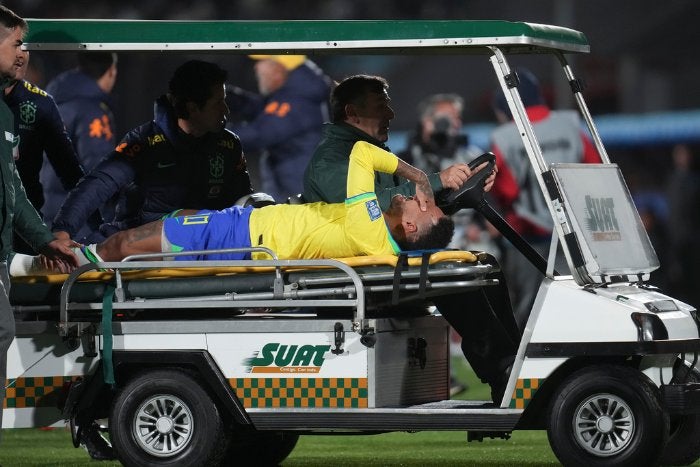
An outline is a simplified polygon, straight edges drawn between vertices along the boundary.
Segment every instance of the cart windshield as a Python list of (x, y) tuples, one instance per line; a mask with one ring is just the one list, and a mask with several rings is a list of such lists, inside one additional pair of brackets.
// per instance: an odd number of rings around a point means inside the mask
[[(585, 273), (595, 282), (607, 282), (619, 275), (632, 280), (641, 280), (643, 275), (647, 274), (659, 267), (659, 262), (617, 164), (553, 164), (552, 172), (559, 184), (565, 209), (570, 218), (570, 223), (578, 241), (578, 248), (568, 245), (573, 257), (570, 259), (575, 267), (585, 268)], [(581, 257), (576, 257), (579, 250)]]

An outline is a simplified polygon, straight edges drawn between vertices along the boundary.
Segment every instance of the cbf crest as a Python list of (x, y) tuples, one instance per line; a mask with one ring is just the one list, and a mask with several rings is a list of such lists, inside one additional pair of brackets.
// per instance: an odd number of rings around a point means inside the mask
[(217, 154), (210, 157), (209, 161), (210, 169), (210, 176), (214, 178), (219, 178), (223, 177), (224, 171), (224, 158), (222, 154)]
[(19, 105), (19, 114), (20, 120), (24, 123), (28, 125), (35, 123), (36, 119), (37, 105), (30, 101), (25, 101)]

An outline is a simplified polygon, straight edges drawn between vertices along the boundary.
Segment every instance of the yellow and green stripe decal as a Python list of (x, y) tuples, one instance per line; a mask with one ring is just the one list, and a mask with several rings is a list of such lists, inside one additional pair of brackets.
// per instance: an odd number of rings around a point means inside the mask
[(509, 408), (523, 409), (526, 408), (529, 403), (540, 386), (544, 379), (534, 378), (527, 378), (525, 379), (518, 379), (510, 401)]
[(354, 205), (355, 204), (372, 199), (376, 199), (376, 194), (373, 192), (368, 192), (366, 193), (362, 193), (354, 196), (350, 198), (346, 198), (344, 202), (346, 206)]
[(367, 378), (233, 378), (228, 381), (245, 408), (271, 408), (278, 407), (301, 408), (366, 408), (368, 404)]

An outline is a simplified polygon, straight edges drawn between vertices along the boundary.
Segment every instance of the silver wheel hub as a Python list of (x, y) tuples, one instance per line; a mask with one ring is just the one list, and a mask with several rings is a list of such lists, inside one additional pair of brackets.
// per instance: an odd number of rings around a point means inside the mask
[(574, 415), (573, 426), (575, 437), (578, 444), (588, 452), (601, 457), (607, 457), (617, 454), (625, 449), (632, 441), (635, 431), (635, 418), (628, 404), (620, 398), (611, 394), (596, 394), (587, 398), (577, 407)]
[(172, 431), (174, 424), (172, 419), (168, 417), (162, 417), (157, 420), (156, 425), (156, 429), (162, 434), (167, 434)]
[(178, 454), (188, 445), (192, 438), (194, 425), (190, 408), (180, 399), (172, 395), (156, 395), (143, 402), (136, 412), (133, 422), (133, 433), (136, 443), (148, 454), (158, 457), (170, 457)]

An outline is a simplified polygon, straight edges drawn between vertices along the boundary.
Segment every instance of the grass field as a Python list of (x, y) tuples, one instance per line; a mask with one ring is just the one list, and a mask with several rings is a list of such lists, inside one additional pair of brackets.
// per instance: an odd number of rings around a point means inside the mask
[[(397, 433), (369, 436), (304, 436), (283, 466), (427, 466), (537, 466), (558, 465), (547, 444), (546, 435), (542, 432), (516, 432), (511, 440), (486, 440), (482, 443), (467, 443), (465, 434), (456, 432), (423, 432), (414, 434)], [(7, 432), (3, 436), (3, 446), (0, 450), (0, 463), (3, 467), (26, 466), (60, 467), (96, 465), (82, 449), (73, 449), (67, 430), (41, 431), (32, 429)], [(100, 466), (119, 466), (118, 462), (99, 462)]]
[[(361, 436), (302, 436), (294, 451), (283, 463), (284, 467), (305, 466), (425, 466), (554, 466), (559, 464), (551, 450), (545, 431), (515, 431), (509, 440), (489, 439), (479, 442), (466, 442), (466, 432), (439, 432), (395, 433)], [(0, 453), (0, 467), (66, 467), (96, 465), (107, 467), (118, 466), (118, 462), (93, 462), (84, 450), (73, 448), (67, 429), (56, 429), (47, 431), (36, 429), (4, 430)], [(477, 381), (473, 372), (458, 358), (453, 364), (459, 378), (468, 384), (469, 389), (459, 397), (464, 399), (485, 400), (489, 395), (489, 388)]]
[[(283, 463), (283, 467), (314, 466), (417, 466), (425, 467), (462, 466), (553, 466), (560, 465), (552, 452), (545, 431), (515, 431), (510, 440), (494, 439), (468, 443), (465, 432), (439, 432), (395, 433), (361, 436), (302, 436), (294, 451)], [(3, 438), (0, 447), (0, 467), (66, 467), (96, 465), (107, 467), (118, 466), (117, 462), (93, 462), (84, 450), (73, 448), (68, 429), (56, 429), (47, 431), (36, 429), (3, 430)], [(459, 379), (467, 383), (469, 389), (459, 397), (464, 399), (485, 400), (489, 395), (489, 388), (477, 381), (472, 371), (464, 364), (462, 359), (456, 359), (453, 364)]]
[[(483, 466), (535, 466), (558, 465), (547, 441), (546, 433), (538, 431), (528, 432), (515, 432), (510, 440), (485, 440), (481, 442), (466, 443), (466, 432), (442, 432), (392, 433), (364, 436), (302, 436), (296, 448), (282, 465), (287, 466), (432, 466), (478, 465)], [(84, 450), (73, 448), (67, 429), (42, 430), (36, 429), (4, 430), (0, 453), (0, 467), (24, 466), (67, 467), (86, 465), (117, 466), (117, 462), (93, 462)], [(489, 388), (477, 381), (472, 371), (457, 358), (454, 363), (458, 377), (468, 385), (468, 389), (460, 398), (484, 400), (489, 398)]]
[[(392, 433), (369, 436), (302, 436), (296, 448), (282, 466), (424, 466), (548, 466), (559, 465), (548, 446), (546, 435), (542, 432), (516, 432), (511, 440), (486, 440), (482, 443), (467, 443), (465, 432), (422, 432), (413, 434), (405, 433)], [(42, 431), (34, 429), (4, 431), (0, 454), (0, 464), (4, 467), (26, 466), (39, 467), (64, 467), (96, 465), (108, 467), (121, 465), (116, 462), (93, 462), (84, 450), (73, 448), (67, 430)]]

